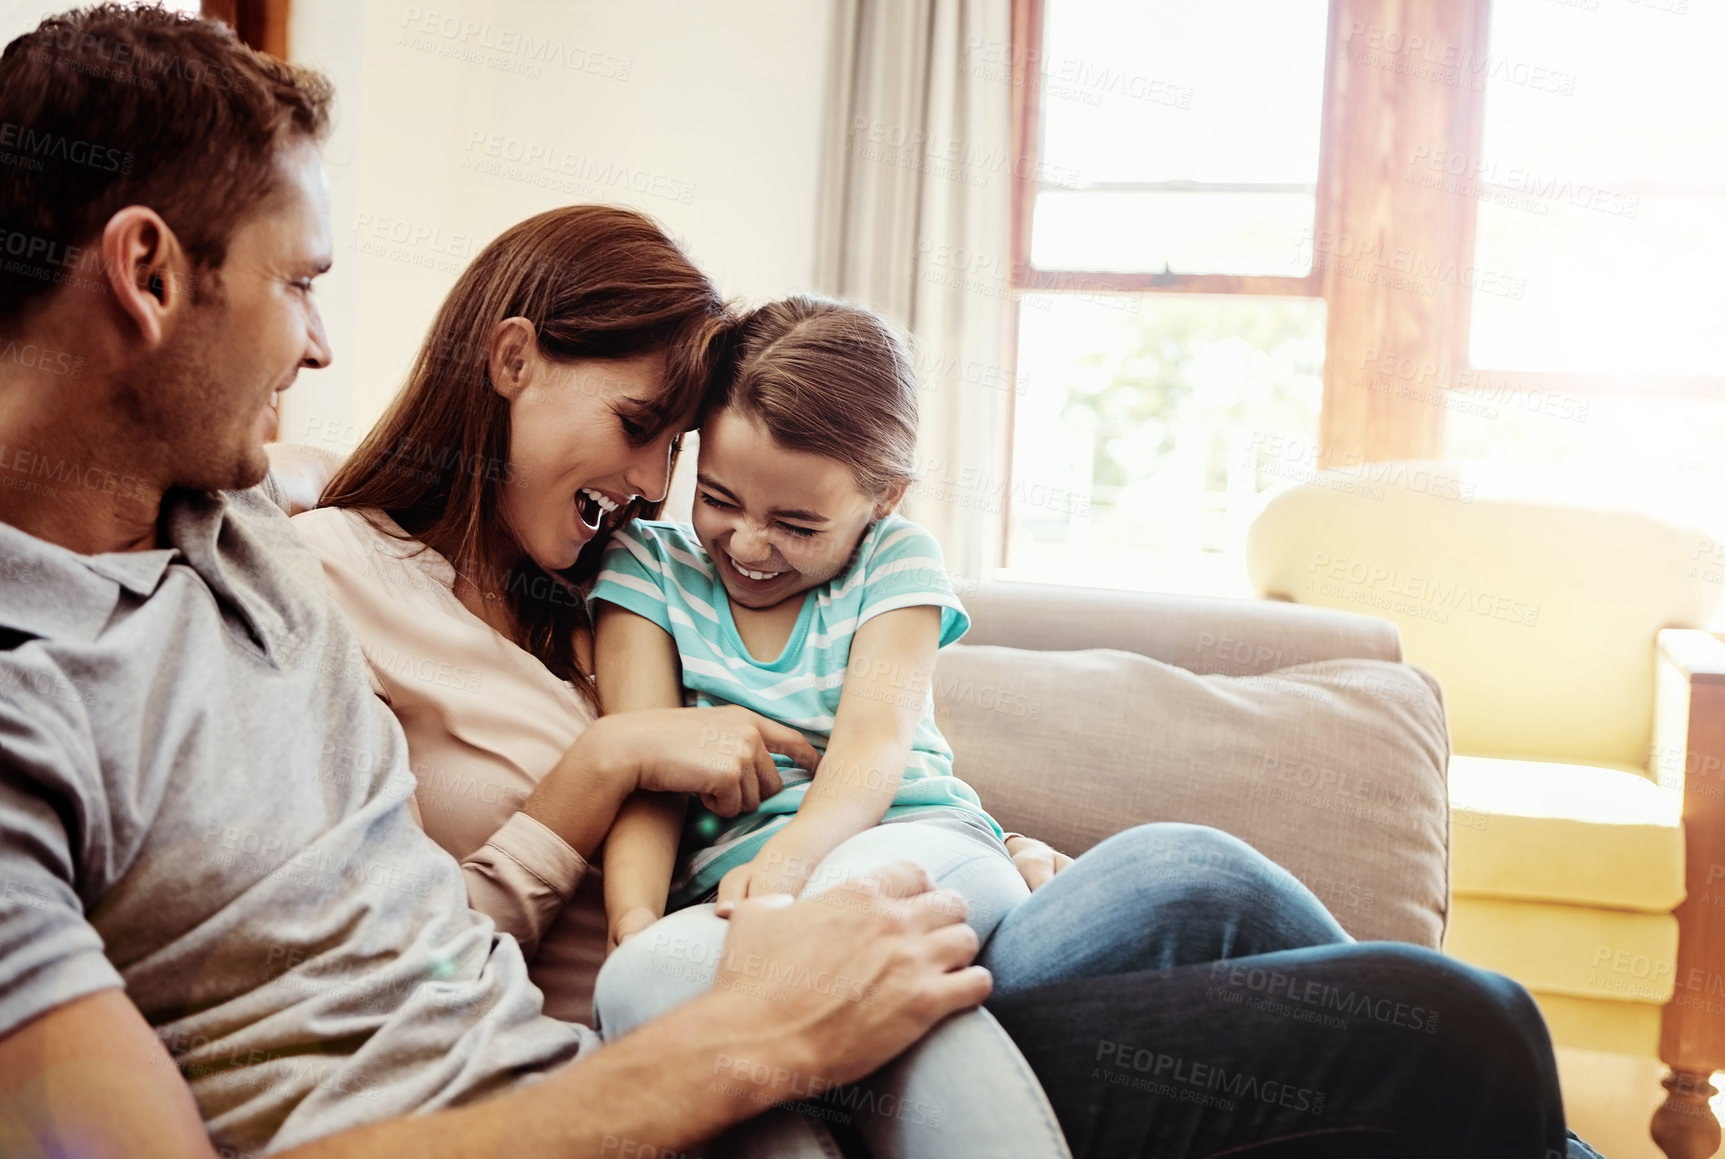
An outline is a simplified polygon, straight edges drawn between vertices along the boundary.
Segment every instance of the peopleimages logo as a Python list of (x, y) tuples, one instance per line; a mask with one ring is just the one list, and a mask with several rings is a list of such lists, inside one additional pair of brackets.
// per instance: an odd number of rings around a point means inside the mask
[(60, 161), (108, 172), (130, 174), (135, 154), (111, 147), (7, 122), (0, 122), (0, 148), (17, 151), (20, 156)]

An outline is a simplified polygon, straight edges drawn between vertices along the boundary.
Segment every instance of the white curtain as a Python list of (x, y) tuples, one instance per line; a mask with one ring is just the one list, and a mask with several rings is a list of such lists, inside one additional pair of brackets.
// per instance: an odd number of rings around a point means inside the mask
[(824, 292), (865, 303), (907, 327), (914, 336), (920, 383), (919, 481), (903, 510), (938, 536), (954, 576), (979, 580), (998, 559), (1009, 493), (1007, 444), (1013, 377), (1007, 347), (1012, 331), (1011, 268), (1011, 4), (1006, 0), (840, 0), (835, 35), (816, 277)]

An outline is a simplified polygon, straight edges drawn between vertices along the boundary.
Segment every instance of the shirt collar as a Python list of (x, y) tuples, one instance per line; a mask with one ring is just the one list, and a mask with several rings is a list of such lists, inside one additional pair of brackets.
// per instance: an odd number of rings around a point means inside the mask
[(224, 492), (171, 491), (164, 497), (161, 525), (171, 546), (147, 550), (84, 555), (31, 535), (0, 521), (0, 625), (43, 638), (93, 642), (112, 616), (123, 590), (145, 599), (157, 591), (171, 563), (187, 562), (219, 598), (239, 613), (266, 648), (281, 620), (249, 588), (231, 583), (232, 567), (225, 566), (218, 546), (230, 503)]

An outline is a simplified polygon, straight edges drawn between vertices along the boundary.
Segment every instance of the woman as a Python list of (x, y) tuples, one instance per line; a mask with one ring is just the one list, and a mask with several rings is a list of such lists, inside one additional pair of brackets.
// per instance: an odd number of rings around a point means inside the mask
[[(544, 213), (505, 232), (473, 261), (441, 309), (401, 394), (323, 494), (321, 510), (298, 517), (366, 651), (377, 689), (401, 719), (420, 784), (417, 806), (427, 831), (464, 863), (472, 903), (520, 939), (554, 1016), (583, 1018), (585, 997), (569, 987), (574, 964), (601, 952), (603, 927), (580, 930), (568, 902), (621, 802), (594, 774), (628, 753), (647, 761), (694, 744), (706, 760), (756, 763), (770, 786), (769, 748), (807, 764), (815, 758), (798, 735), (739, 710), (677, 710), (596, 718), (587, 614), (580, 594), (613, 527), (658, 513), (681, 432), (695, 423), (706, 381), (727, 356), (731, 322), (712, 286), (650, 221), (624, 209), (575, 207)], [(1514, 984), (1408, 947), (1354, 946), (1310, 892), (1248, 847), (1211, 829), (1164, 824), (1123, 832), (1071, 865), (1040, 843), (1016, 835), (1010, 848), (1035, 893), (1003, 923), (979, 959), (997, 978), (993, 1008), (1029, 1054), (1076, 1151), (1089, 1154), (1207, 1154), (1269, 1138), (1329, 1138), (1338, 1128), (1360, 1153), (1562, 1154), (1561, 1113), (1549, 1043), (1530, 1001)], [(1307, 979), (1410, 1002), (1442, 1001), (1444, 1032), (1421, 1039), (1367, 1024), (1346, 1035), (1240, 1001), (1222, 961), (1252, 956)], [(1163, 1094), (1162, 1058), (1190, 1079), (1192, 1063), (1251, 1079), (1252, 1092), (1278, 1091), (1269, 1103)], [(759, 787), (708, 805), (726, 816), (758, 803)], [(1299, 1085), (1285, 1070), (1319, 1064), (1324, 1087)], [(1071, 1038), (1100, 1065), (1075, 1072)]]

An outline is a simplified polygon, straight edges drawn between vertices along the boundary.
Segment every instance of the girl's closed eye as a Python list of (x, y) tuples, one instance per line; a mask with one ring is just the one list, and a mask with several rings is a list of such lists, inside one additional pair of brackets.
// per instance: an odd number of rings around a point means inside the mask
[[(819, 529), (814, 529), (780, 521), (777, 526), (800, 538), (812, 538), (819, 534)], [(706, 491), (697, 492), (699, 500), (704, 504), (717, 510), (733, 510), (735, 505), (721, 500)]]

